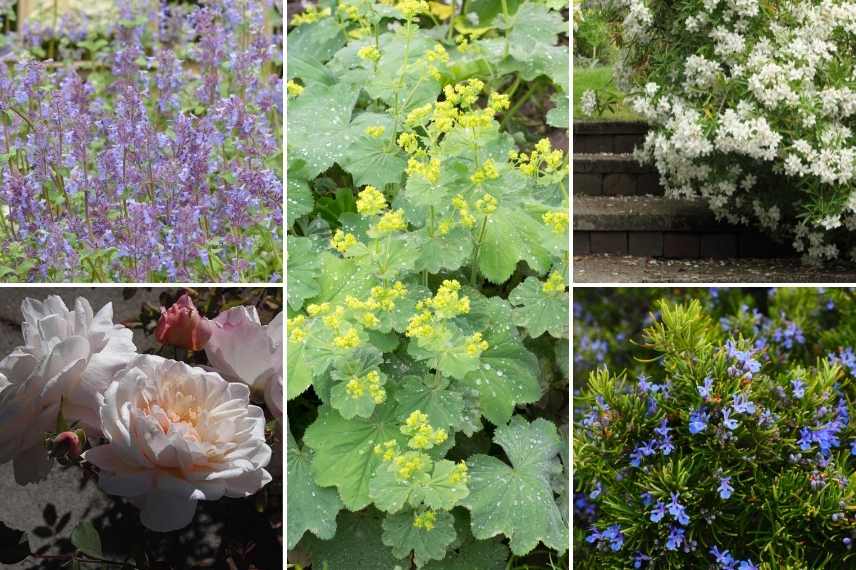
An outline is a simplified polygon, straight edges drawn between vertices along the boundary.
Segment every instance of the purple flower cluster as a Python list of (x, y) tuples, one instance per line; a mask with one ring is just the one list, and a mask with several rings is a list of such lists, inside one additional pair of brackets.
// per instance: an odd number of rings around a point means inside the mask
[[(39, 61), (21, 61), (10, 74), (6, 63), (0, 64), (0, 244), (5, 252), (18, 251), (20, 258), (39, 260), (20, 280), (209, 281), (258, 281), (276, 279), (281, 268), (282, 228), (282, 185), (275, 158), (281, 152), (282, 80), (275, 71), (281, 38), (263, 25), (264, 11), (271, 9), (269, 2), (249, 3), (245, 20), (233, 18), (233, 1), (217, 0), (189, 10), (182, 20), (198, 43), (194, 49), (180, 49), (194, 59), (178, 59), (178, 49), (160, 42), (144, 47), (144, 35), (149, 43), (149, 21), (132, 13), (129, 1), (118, 2), (123, 21), (115, 27), (109, 74), (83, 75), (70, 66), (56, 70)], [(167, 13), (160, 10), (151, 16), (162, 23), (166, 24)]]
[(608, 547), (611, 551), (616, 552), (622, 548), (624, 541), (624, 536), (619, 525), (610, 525), (607, 529), (602, 531), (593, 526), (590, 534), (586, 537), (586, 541), (600, 547)]
[(711, 555), (713, 555), (718, 566), (719, 570), (758, 570), (759, 567), (753, 563), (750, 559), (744, 560), (737, 560), (731, 555), (729, 550), (720, 550), (717, 546), (713, 546), (710, 550)]

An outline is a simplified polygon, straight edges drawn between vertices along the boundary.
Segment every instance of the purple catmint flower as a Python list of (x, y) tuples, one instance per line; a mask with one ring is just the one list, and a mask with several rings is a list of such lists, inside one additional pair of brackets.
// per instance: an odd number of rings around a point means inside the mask
[(731, 479), (730, 475), (725, 477), (720, 477), (720, 483), (718, 489), (719, 494), (721, 499), (725, 500), (729, 499), (732, 495), (733, 489), (730, 483)]

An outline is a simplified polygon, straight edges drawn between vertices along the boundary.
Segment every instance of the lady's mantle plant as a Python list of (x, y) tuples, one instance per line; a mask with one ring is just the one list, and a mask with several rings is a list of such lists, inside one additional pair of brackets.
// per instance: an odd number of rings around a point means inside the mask
[(856, 227), (856, 195), (853, 191), (856, 161), (853, 117), (856, 112), (856, 92), (853, 87), (854, 52), (852, 39), (856, 31), (856, 3), (845, 1), (789, 1), (772, 4), (750, 0), (690, 0), (677, 3), (655, 0), (629, 0), (624, 26), (623, 75), (632, 92), (632, 107), (654, 126), (638, 156), (655, 164), (670, 195), (704, 198), (718, 215), (732, 222), (753, 223), (792, 237), (796, 248), (814, 258), (835, 259), (842, 249), (853, 258), (852, 234)]
[[(659, 304), (659, 319), (645, 330), (637, 369), (633, 375), (603, 368), (593, 372), (581, 397), (575, 434), (575, 557), (581, 568), (617, 567), (754, 569), (759, 568), (840, 568), (852, 563), (854, 489), (852, 479), (856, 433), (850, 422), (856, 360), (854, 356), (856, 297), (846, 290), (779, 289), (770, 294), (770, 318), (746, 306), (728, 311), (716, 322), (698, 299), (681, 305), (665, 301)], [(738, 294), (718, 292), (712, 304), (727, 307)]]
[(553, 147), (540, 114), (536, 132), (522, 131), (517, 111), (528, 101), (554, 100), (546, 122), (566, 126), (567, 49), (555, 45), (566, 24), (549, 5), (528, 1), (510, 12), (505, 2), (487, 3), (476, 28), (476, 11), (458, 18), (449, 6), (406, 0), (398, 3), (343, 2), (297, 15), (289, 42), (288, 339), (289, 456), (288, 547), (309, 555), (314, 567), (505, 568), (509, 551), (497, 537), (506, 537), (513, 555), (526, 556), (542, 542), (555, 561), (567, 550), (566, 481), (559, 452), (567, 460), (567, 446), (554, 423), (516, 406), (538, 402), (552, 382), (565, 389), (567, 346), (567, 158)]

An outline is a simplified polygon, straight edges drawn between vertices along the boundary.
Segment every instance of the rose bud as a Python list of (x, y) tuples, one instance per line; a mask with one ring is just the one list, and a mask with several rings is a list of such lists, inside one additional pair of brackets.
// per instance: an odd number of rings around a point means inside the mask
[(52, 441), (52, 453), (55, 457), (62, 458), (67, 457), (73, 459), (78, 459), (82, 452), (82, 444), (80, 436), (75, 431), (66, 431), (58, 434)]
[(209, 321), (200, 314), (194, 305), (189, 295), (184, 294), (169, 309), (161, 308), (161, 317), (155, 331), (156, 338), (160, 343), (198, 351), (205, 347), (211, 335), (213, 327)]

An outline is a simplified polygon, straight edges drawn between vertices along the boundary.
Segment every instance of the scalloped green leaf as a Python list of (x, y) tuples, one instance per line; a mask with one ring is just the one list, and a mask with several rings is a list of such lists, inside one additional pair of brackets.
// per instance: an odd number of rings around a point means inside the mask
[(342, 85), (309, 84), (300, 96), (289, 100), (287, 139), (289, 160), (301, 160), (305, 163), (300, 173), (307, 179), (312, 179), (343, 159), (355, 136), (349, 128), (352, 113), (359, 91)]
[(333, 304), (344, 302), (345, 297), (350, 295), (360, 299), (365, 298), (376, 283), (372, 275), (362, 270), (357, 260), (342, 258), (326, 250), (320, 256), (319, 293), (310, 300), (316, 303), (329, 302)]
[(493, 441), (502, 447), (511, 464), (510, 466), (496, 457), (476, 454), (467, 461), (470, 471), (470, 493), (461, 503), (472, 513), (471, 529), (477, 539), (486, 539), (502, 534), (508, 537), (512, 552), (521, 557), (534, 549), (539, 542), (562, 553), (568, 549), (569, 530), (556, 503), (550, 478), (562, 470), (558, 458), (560, 439), (554, 424), (541, 418), (530, 423), (519, 416), (514, 416), (508, 425), (497, 427)]
[(508, 298), (509, 302), (515, 307), (512, 312), (513, 323), (518, 326), (524, 327), (532, 338), (536, 338), (547, 332), (555, 338), (567, 338), (568, 334), (569, 310), (569, 297), (567, 293), (556, 294), (543, 291), (543, 282), (534, 277), (527, 277), (525, 281), (512, 290)]
[[(371, 347), (361, 347), (335, 364), (331, 377), (336, 382), (331, 391), (331, 404), (346, 419), (350, 419), (356, 416), (367, 418), (371, 416), (377, 404), (373, 400), (371, 394), (366, 390), (360, 397), (354, 397), (347, 393), (347, 385), (351, 378), (356, 377), (361, 378), (373, 370), (377, 370), (383, 360), (381, 352)], [(380, 377), (381, 386), (385, 383), (386, 377), (381, 372)]]
[(498, 540), (488, 540), (486, 541), (474, 541), (466, 543), (456, 550), (448, 552), (446, 557), (440, 561), (430, 561), (422, 570), (471, 570), (475, 569), (482, 570), (505, 570), (509, 555), (509, 549)]
[(400, 480), (396, 474), (396, 467), (391, 463), (378, 468), (369, 485), (369, 493), (377, 508), (395, 514), (407, 505), (415, 508), (423, 504), (433, 509), (450, 510), (469, 493), (467, 485), (463, 483), (454, 483), (450, 481), (456, 463), (442, 459), (434, 461), (432, 473), (423, 473), (415, 475), (409, 480)]
[(549, 110), (546, 115), (546, 122), (548, 125), (563, 129), (568, 129), (570, 124), (570, 103), (569, 96), (564, 92), (558, 91), (551, 96), (551, 101), (554, 107)]
[(402, 378), (400, 382), (401, 386), (395, 396), (399, 404), (398, 417), (402, 421), (415, 410), (420, 410), (428, 416), (430, 424), (435, 428), (460, 430), (465, 422), (463, 394), (452, 387), (448, 378), (431, 375), (424, 377), (409, 375)]
[(529, 266), (538, 273), (543, 273), (549, 267), (552, 253), (550, 249), (554, 241), (543, 224), (518, 207), (501, 206), (488, 219), (479, 255), (479, 271), (492, 283), (500, 284), (508, 280), (516, 268), (519, 261), (526, 261)]
[(407, 439), (399, 430), (394, 401), (389, 397), (386, 403), (377, 407), (370, 418), (345, 419), (335, 409), (325, 404), (320, 407), (317, 419), (308, 427), (304, 436), (304, 444), (315, 451), (312, 467), (316, 482), (323, 487), (336, 486), (341, 498), (348, 510), (360, 510), (371, 502), (369, 495), (369, 483), (382, 461), (373, 451), (374, 445), (395, 439), (402, 446), (406, 444)]
[(286, 213), (287, 225), (290, 229), (296, 220), (305, 215), (311, 213), (314, 208), (314, 201), (309, 184), (306, 180), (293, 176), (289, 176), (288, 181), (286, 203)]
[(287, 472), (289, 488), (289, 495), (287, 503), (287, 546), (289, 550), (294, 549), (307, 530), (322, 539), (331, 539), (336, 533), (336, 516), (343, 506), (335, 489), (318, 487), (311, 474), (311, 452), (300, 448), (289, 430), (287, 436)]
[(398, 514), (389, 515), (384, 519), (382, 541), (393, 549), (393, 555), (399, 558), (408, 557), (412, 551), (417, 568), (421, 567), (430, 560), (440, 560), (445, 557), (447, 549), (456, 539), (456, 534), (454, 526), (454, 517), (448, 512), (436, 512), (435, 526), (429, 530), (414, 527), (414, 511), (406, 511)]
[(320, 292), (320, 287), (318, 281), (321, 266), (317, 255), (309, 238), (288, 235), (287, 242), (288, 259), (287, 264), (287, 294), (289, 306), (295, 310), (300, 310), (303, 306), (305, 300), (314, 296)]
[(490, 346), (481, 356), (481, 363), (478, 369), (465, 376), (465, 383), (479, 391), (482, 414), (495, 425), (503, 425), (512, 416), (515, 405), (534, 402), (541, 398), (541, 388), (537, 378), (538, 364), (537, 357), (526, 349), (520, 341), (511, 332), (501, 326), (487, 330), (485, 337)]
[(427, 271), (431, 273), (438, 273), (442, 271), (455, 271), (464, 265), (472, 254), (473, 246), (470, 232), (464, 228), (456, 227), (444, 236), (429, 236), (426, 229), (421, 230), (426, 239), (420, 250), (415, 267), (416, 271)]
[(310, 535), (303, 543), (312, 558), (313, 568), (335, 570), (351, 568), (360, 569), (394, 569), (401, 564), (392, 553), (391, 549), (382, 543), (382, 524), (380, 514), (373, 510), (359, 512), (345, 512), (340, 515), (337, 533), (332, 540), (320, 540)]

